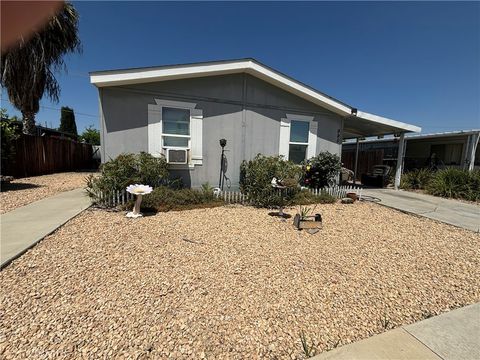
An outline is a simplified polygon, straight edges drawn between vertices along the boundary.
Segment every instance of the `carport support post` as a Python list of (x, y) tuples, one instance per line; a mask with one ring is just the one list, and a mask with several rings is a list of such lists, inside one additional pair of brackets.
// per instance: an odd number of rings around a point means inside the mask
[(394, 184), (395, 190), (398, 190), (400, 185), (401, 178), (403, 170), (403, 157), (404, 153), (405, 143), (404, 133), (401, 133), (399, 140), (397, 159), (396, 168), (395, 179)]
[(467, 154), (466, 163), (468, 167), (469, 172), (470, 171), (474, 170), (476, 150), (478, 145), (480, 136), (480, 132), (478, 132), (473, 134), (469, 135), (467, 142)]
[(355, 156), (354, 171), (353, 184), (356, 184), (357, 173), (358, 163), (359, 144), (359, 139), (357, 136), (356, 141), (356, 149)]

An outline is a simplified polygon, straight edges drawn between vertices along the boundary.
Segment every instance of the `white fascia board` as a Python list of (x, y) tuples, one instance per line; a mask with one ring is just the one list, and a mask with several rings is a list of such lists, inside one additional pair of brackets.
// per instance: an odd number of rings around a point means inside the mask
[(465, 130), (455, 131), (443, 132), (427, 134), (414, 134), (410, 136), (407, 137), (407, 139), (413, 139), (411, 140), (421, 139), (425, 139), (443, 137), (453, 137), (464, 136), (480, 134), (480, 129), (474, 129), (470, 130)]
[(192, 77), (199, 77), (203, 76), (223, 74), (239, 72), (245, 68), (245, 62), (232, 62), (223, 64), (208, 64), (192, 66), (152, 69), (152, 68), (113, 71), (106, 73), (92, 73), (90, 77), (90, 82), (98, 87), (112, 86), (132, 84), (178, 79)]
[(98, 87), (113, 86), (180, 79), (213, 75), (220, 75), (245, 72), (285, 90), (328, 109), (342, 116), (349, 116), (351, 113), (351, 108), (332, 99), (285, 76), (269, 69), (251, 60), (235, 61), (218, 64), (201, 64), (194, 66), (177, 66), (169, 68), (147, 69), (137, 69), (116, 71), (105, 73), (92, 73), (90, 77), (90, 82)]
[(414, 125), (401, 122), (387, 118), (372, 114), (360, 111), (358, 111), (356, 117), (373, 122), (384, 125), (390, 126), (398, 129), (398, 132), (421, 132), (421, 127), (420, 127)]

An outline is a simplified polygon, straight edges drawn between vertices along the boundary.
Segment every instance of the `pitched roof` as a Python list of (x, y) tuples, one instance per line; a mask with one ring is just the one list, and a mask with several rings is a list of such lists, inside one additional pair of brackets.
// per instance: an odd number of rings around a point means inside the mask
[(134, 68), (90, 72), (91, 83), (98, 87), (103, 87), (153, 82), (199, 77), (239, 73), (246, 73), (261, 79), (271, 84), (329, 110), (348, 119), (348, 126), (353, 125), (352, 129), (347, 128), (346, 133), (354, 137), (358, 135), (365, 136), (359, 127), (364, 124), (369, 136), (396, 132), (419, 132), (421, 128), (408, 124), (360, 111), (303, 83), (298, 81), (251, 58), (173, 65), (166, 66)]

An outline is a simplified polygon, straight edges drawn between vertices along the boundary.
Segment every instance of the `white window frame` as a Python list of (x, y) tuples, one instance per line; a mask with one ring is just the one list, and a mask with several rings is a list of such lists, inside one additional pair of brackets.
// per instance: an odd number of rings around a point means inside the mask
[[(317, 140), (317, 136), (318, 124), (314, 120), (314, 116), (310, 116), (297, 114), (286, 114), (286, 118), (281, 119), (280, 130), (279, 151), (279, 155), (281, 155), (287, 160), (289, 160), (290, 145), (307, 145), (306, 154), (306, 160), (316, 155)], [(303, 121), (309, 123), (308, 138), (308, 142), (294, 142), (290, 141), (291, 127), (291, 121)]]
[[(163, 150), (171, 149), (180, 150), (184, 150), (191, 151), (191, 139), (192, 131), (191, 127), (192, 107), (181, 106), (177, 105), (178, 106), (173, 106), (161, 105), (162, 118), (161, 125), (162, 125), (161, 140), (161, 145)], [(163, 132), (163, 108), (179, 109), (183, 110), (187, 110), (189, 113), (189, 135), (171, 134)], [(164, 138), (167, 137), (188, 138), (187, 147), (179, 146), (168, 146), (164, 144)], [(192, 104), (195, 105), (197, 104)]]
[(293, 145), (299, 145), (306, 146), (305, 153), (305, 161), (308, 156), (308, 148), (309, 144), (308, 140), (310, 131), (310, 121), (312, 120), (307, 119), (303, 119), (297, 118), (293, 119), (293, 117), (290, 121), (290, 129), (291, 131), (292, 122), (296, 121), (300, 122), (304, 122), (308, 123), (307, 136), (307, 142), (292, 142), (291, 139), (291, 133), (290, 131), (289, 142), (289, 147), (288, 152), (290, 155), (290, 146)]
[[(188, 162), (188, 167), (192, 168), (196, 165), (202, 165), (202, 129), (203, 113), (201, 109), (196, 109), (196, 103), (184, 102), (160, 99), (154, 99), (156, 104), (148, 104), (148, 152), (154, 156), (166, 156), (166, 149), (187, 150)], [(169, 134), (163, 132), (163, 107), (170, 108), (188, 110), (190, 115), (190, 122), (189, 135)], [(175, 137), (188, 138), (188, 142), (187, 147), (169, 146), (164, 145), (164, 136)], [(195, 137), (195, 144), (193, 144), (192, 137)], [(170, 165), (177, 167), (180, 165)]]

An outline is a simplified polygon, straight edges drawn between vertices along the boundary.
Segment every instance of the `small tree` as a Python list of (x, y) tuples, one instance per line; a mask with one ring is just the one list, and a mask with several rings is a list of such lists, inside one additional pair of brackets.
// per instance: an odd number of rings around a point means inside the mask
[(71, 108), (63, 106), (61, 109), (61, 115), (59, 131), (61, 131), (69, 134), (78, 135), (77, 128), (75, 120), (75, 117), (74, 110)]
[(94, 128), (92, 124), (89, 127), (85, 129), (83, 133), (80, 136), (80, 140), (93, 145), (100, 145), (100, 134), (99, 130)]
[(304, 174), (303, 183), (307, 186), (313, 188), (320, 188), (331, 185), (334, 181), (341, 169), (341, 162), (339, 156), (326, 151), (327, 152), (321, 152), (316, 156), (309, 159), (304, 166)]
[(7, 168), (8, 163), (12, 160), (15, 154), (15, 148), (14, 144), (19, 135), (18, 125), (17, 127), (14, 120), (10, 119), (6, 110), (3, 107), (0, 111), (0, 127), (1, 140), (0, 138), (1, 146), (1, 174), (5, 175)]

